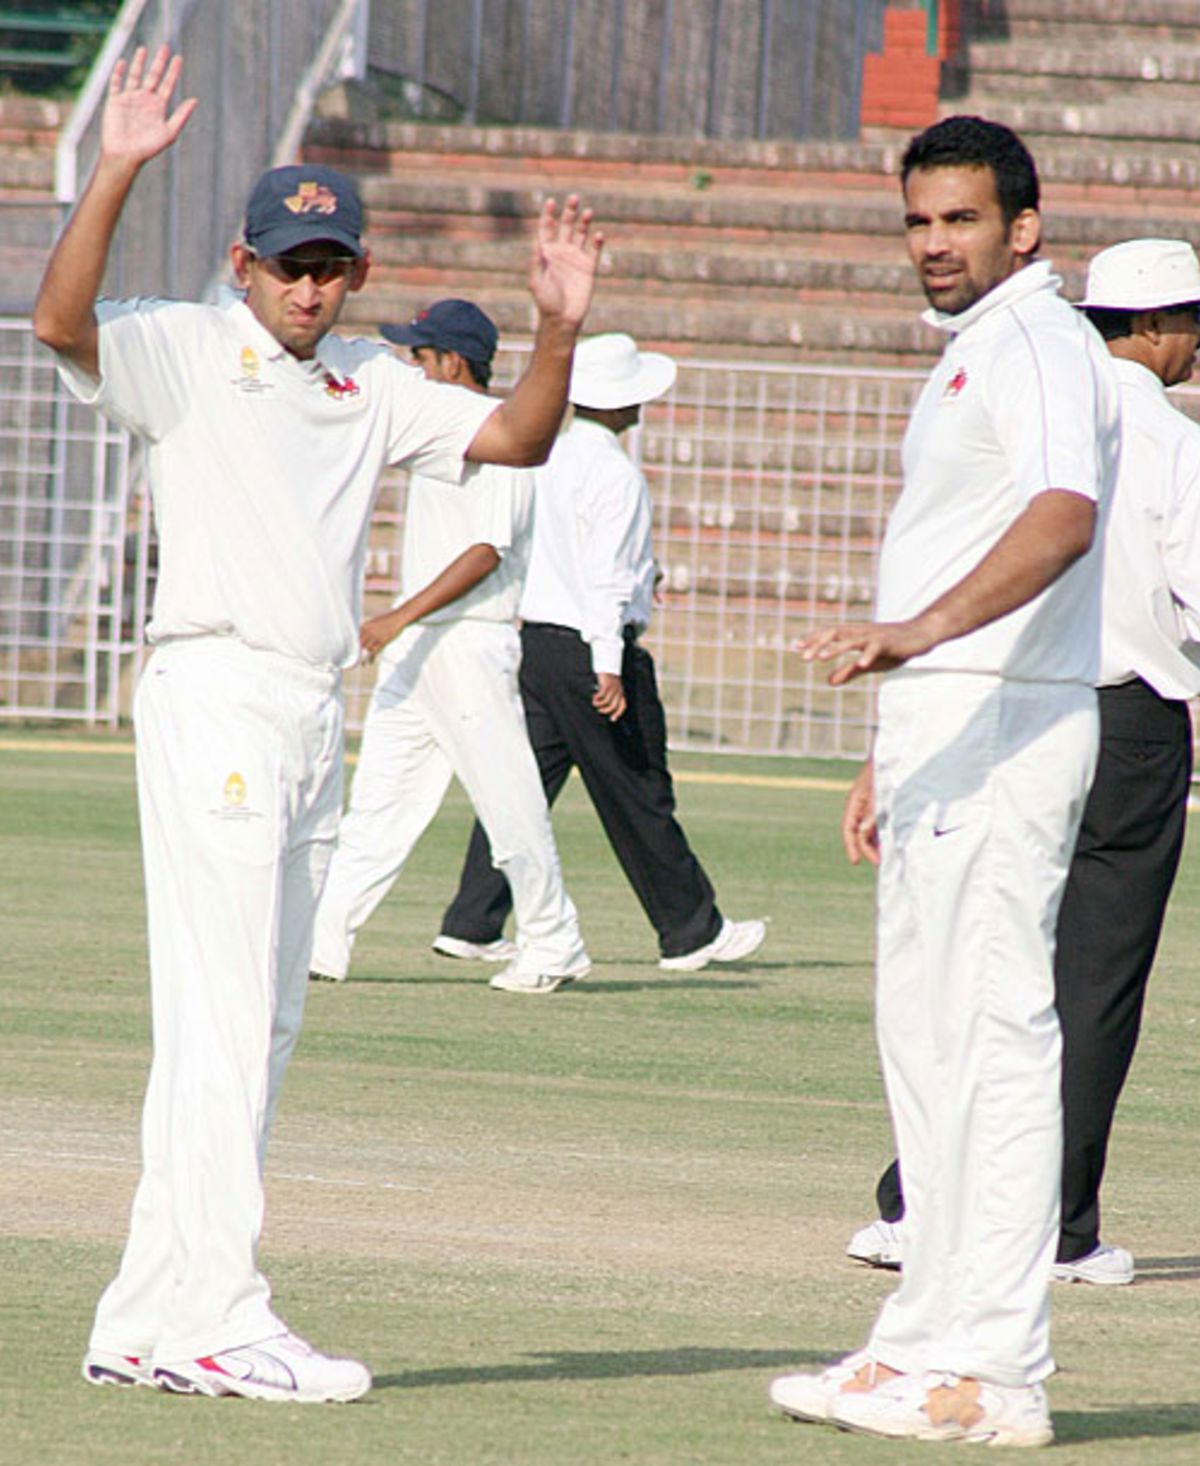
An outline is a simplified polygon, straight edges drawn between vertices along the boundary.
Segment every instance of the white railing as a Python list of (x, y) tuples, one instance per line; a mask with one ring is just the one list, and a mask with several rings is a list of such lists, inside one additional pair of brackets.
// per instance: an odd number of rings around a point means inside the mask
[[(812, 624), (869, 610), (880, 532), (899, 484), (899, 441), (920, 373), (685, 360), (670, 396), (649, 408), (633, 449), (641, 458), (653, 495), (662, 597), (648, 639), (658, 664), (673, 746), (739, 752), (854, 757), (865, 751), (874, 717), (869, 682), (834, 691), (790, 650), (794, 638)], [(156, 550), (136, 452), (125, 435), (67, 398), (25, 321), (0, 321), (0, 718), (50, 718), (111, 725), (128, 716), (153, 589)], [(403, 474), (386, 474), (373, 525), (367, 569), (367, 604), (373, 609), (396, 592), (403, 523)], [(347, 682), (350, 725), (360, 725), (372, 677), (369, 669), (354, 669)], [(522, 351), (502, 352), (496, 377), (502, 387), (519, 373)], [(1200, 390), (1182, 389), (1182, 405), (1200, 411)]]

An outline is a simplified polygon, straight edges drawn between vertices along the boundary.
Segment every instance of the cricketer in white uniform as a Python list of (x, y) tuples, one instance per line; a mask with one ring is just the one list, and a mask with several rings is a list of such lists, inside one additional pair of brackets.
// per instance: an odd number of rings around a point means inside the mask
[(354, 185), (332, 170), (306, 166), (273, 170), (258, 181), (247, 206), (245, 237), (230, 253), (245, 299), (226, 308), (139, 301), (93, 310), (125, 198), (145, 162), (173, 144), (196, 103), (170, 105), (182, 62), (162, 48), (148, 66), (143, 49), (113, 71), (96, 170), (48, 264), (33, 316), (37, 337), (56, 351), (71, 390), (144, 438), (161, 552), (151, 638), (155, 648), (136, 695), (137, 766), (149, 929), (154, 1055), (143, 1117), (143, 1168), (120, 1272), (101, 1299), (83, 1372), (90, 1383), (149, 1384), (176, 1392), (305, 1401), (354, 1399), (371, 1385), (362, 1363), (320, 1355), (277, 1318), (255, 1260), (263, 1210), (262, 1165), (271, 1115), (301, 1021), (315, 908), (340, 813), (342, 715), (339, 671), (357, 659), (362, 556), (378, 473), (390, 461), (458, 483), (465, 459), (536, 462), (547, 450), (562, 412), (574, 338), (588, 302), (598, 244), (575, 200), (540, 221), (533, 273), (541, 355), (505, 405), (431, 383), (381, 345), (328, 336), (348, 292), (362, 287), (368, 265)]
[(1063, 300), (1048, 265), (1032, 260), (1040, 237), (1036, 170), (1022, 142), (1007, 129), (978, 118), (949, 118), (912, 140), (902, 166), (909, 252), (933, 309), (925, 318), (950, 338), (913, 412), (903, 449), (904, 484), (883, 543), (875, 623), (820, 631), (806, 640), (808, 658), (853, 657), (830, 675), (836, 684), (871, 670), (884, 671), (874, 758), (849, 798), (842, 830), (850, 857), (877, 859), (877, 1035), (909, 1207), (902, 1282), (882, 1308), (865, 1349), (820, 1374), (777, 1379), (771, 1398), (788, 1413), (886, 1436), (1036, 1446), (1053, 1439), (1042, 1381), (1051, 1373), (1048, 1290), (1057, 1239), (1061, 1151), (1060, 1042), (1052, 969), (1054, 923), (1096, 757), (1102, 519), (1117, 469), (1120, 435), (1116, 377), (1100, 336)]
[[(533, 473), (485, 464), (469, 468), (464, 485), (451, 487), (420, 474), (411, 475), (407, 491), (400, 597), (392, 610), (364, 626), (364, 646), (384, 645), (350, 798), (316, 917), (312, 976), (344, 980), (356, 934), (389, 891), (416, 843), (440, 806), (453, 774), (459, 778), (487, 832), (493, 858), (514, 893), (517, 945), (512, 965), (492, 982), (505, 990), (542, 992), (585, 975), (590, 968), (575, 909), (564, 888), (546, 800), (525, 724), (517, 683), (521, 649), (515, 621), (533, 532)], [(436, 302), (407, 325), (380, 328), (387, 339), (409, 347), (429, 380), (459, 383), (483, 394), (498, 340), (494, 323), (470, 301), (452, 299)]]

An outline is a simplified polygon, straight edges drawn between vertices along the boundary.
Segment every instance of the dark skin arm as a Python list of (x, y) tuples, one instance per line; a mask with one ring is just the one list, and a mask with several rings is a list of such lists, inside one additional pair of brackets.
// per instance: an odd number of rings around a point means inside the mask
[(48, 262), (34, 309), (33, 322), (36, 338), (93, 377), (99, 375), (98, 328), (94, 311), (110, 248), (125, 202), (142, 165), (174, 143), (197, 104), (191, 98), (169, 112), (170, 102), (183, 61), (162, 46), (147, 69), (145, 48), (137, 49), (127, 70), (123, 61), (115, 66), (102, 119), (100, 153), (93, 176)]
[(499, 566), (502, 558), (491, 544), (478, 543), (471, 546), (453, 561), (430, 583), (396, 608), (367, 620), (361, 628), (360, 641), (366, 662), (371, 662), (384, 647), (410, 625), (461, 598), (479, 584)]
[(546, 202), (539, 219), (529, 283), (539, 316), (530, 364), (514, 390), (479, 428), (465, 455), (470, 461), (529, 466), (545, 462), (565, 409), (575, 341), (591, 301), (603, 236), (591, 231), (592, 213), (572, 194), (559, 214), (553, 199)]
[(1091, 547), (1097, 508), (1089, 498), (1071, 491), (1052, 489), (1037, 495), (972, 571), (913, 619), (894, 623), (847, 623), (811, 633), (796, 644), (806, 660), (829, 661), (853, 652), (853, 657), (831, 670), (829, 684), (839, 686), (867, 673), (889, 671), (946, 641), (963, 636), (1021, 607), (1045, 589)]

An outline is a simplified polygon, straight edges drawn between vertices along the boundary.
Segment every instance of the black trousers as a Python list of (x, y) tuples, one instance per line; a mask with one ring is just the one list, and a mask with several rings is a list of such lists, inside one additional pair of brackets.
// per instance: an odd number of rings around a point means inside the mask
[[(675, 816), (675, 796), (667, 762), (665, 718), (650, 654), (627, 637), (621, 673), (628, 708), (615, 724), (598, 713), (591, 702), (596, 686), (588, 647), (576, 630), (542, 623), (527, 623), (522, 629), (520, 688), (531, 740), (548, 802), (553, 804), (573, 767), (577, 767), (618, 861), (658, 935), (661, 956), (679, 956), (712, 942), (722, 925), (712, 886)], [(499, 937), (512, 903), (507, 880), (492, 865), (486, 834), (477, 822), (471, 836), (458, 891), (443, 916), (442, 932), (470, 941), (487, 942)]]
[[(1101, 734), (1097, 773), (1086, 805), (1058, 919), (1055, 966), (1056, 1000), (1063, 1036), (1062, 1084), (1064, 1147), (1059, 1261), (1073, 1261), (1093, 1251), (1100, 1241), (1099, 1195), (1114, 1114), (1136, 1047), (1146, 990), (1182, 848), (1192, 764), (1192, 734), (1186, 703), (1165, 700), (1139, 680), (1099, 691)], [(880, 1179), (876, 1193), (881, 1217), (892, 1222), (903, 1217), (904, 1205), (898, 1162), (893, 1162)]]

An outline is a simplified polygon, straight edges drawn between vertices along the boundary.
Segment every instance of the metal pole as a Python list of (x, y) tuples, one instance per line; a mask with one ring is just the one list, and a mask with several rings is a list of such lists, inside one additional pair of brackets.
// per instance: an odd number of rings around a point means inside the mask
[(418, 32), (416, 50), (416, 82), (417, 86), (416, 111), (418, 117), (423, 116), (427, 73), (428, 22), (429, 0), (420, 0), (418, 19)]
[(608, 127), (611, 132), (617, 130), (619, 113), (621, 72), (623, 48), (625, 15), (625, 0), (614, 0), (613, 33), (611, 56), (611, 73), (608, 115)]
[(656, 132), (660, 134), (665, 131), (669, 71), (670, 66), (674, 0), (666, 0), (663, 16), (658, 84), (656, 106)]
[(760, 45), (759, 55), (756, 136), (761, 139), (767, 136), (770, 84), (770, 69), (774, 16), (774, 0), (761, 0)]
[(468, 92), (465, 120), (473, 124), (477, 119), (482, 47), (483, 14), (484, 0), (473, 0), (472, 13), (472, 25), (470, 41)]
[(562, 94), (561, 98), (559, 126), (565, 129), (571, 126), (573, 111), (573, 96), (574, 34), (577, 4), (575, 0), (568, 0), (564, 27), (562, 74)]
[(706, 107), (704, 133), (706, 137), (714, 136), (716, 117), (716, 104), (719, 61), (721, 41), (722, 0), (712, 0), (712, 14)]

